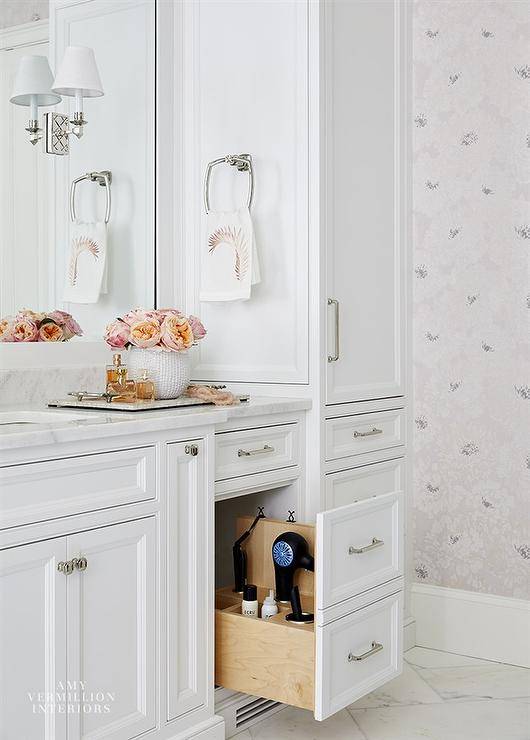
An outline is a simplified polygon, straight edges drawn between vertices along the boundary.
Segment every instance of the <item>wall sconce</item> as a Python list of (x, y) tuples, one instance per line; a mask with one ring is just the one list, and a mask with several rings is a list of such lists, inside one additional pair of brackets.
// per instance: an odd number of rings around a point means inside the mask
[(10, 102), (16, 105), (26, 106), (30, 108), (28, 125), (26, 129), (29, 134), (29, 140), (34, 146), (42, 137), (42, 131), (39, 127), (38, 114), (38, 107), (55, 105), (61, 101), (61, 97), (57, 94), (52, 92), (51, 88), (53, 79), (52, 73), (47, 58), (43, 56), (23, 56), (20, 61), (14, 83), (14, 87)]
[(38, 106), (54, 105), (61, 101), (61, 96), (75, 97), (75, 111), (71, 120), (68, 115), (54, 112), (44, 114), (44, 150), (47, 154), (68, 155), (70, 134), (74, 134), (79, 139), (83, 134), (83, 128), (87, 123), (83, 114), (83, 97), (98, 97), (104, 94), (96, 63), (93, 49), (81, 46), (68, 46), (55, 79), (52, 83), (52, 74), (46, 57), (33, 56), (23, 57), (17, 72), (13, 94), (10, 100), (14, 104), (30, 106), (30, 119), (27, 130), (32, 144), (43, 138), (43, 133), (38, 124)]

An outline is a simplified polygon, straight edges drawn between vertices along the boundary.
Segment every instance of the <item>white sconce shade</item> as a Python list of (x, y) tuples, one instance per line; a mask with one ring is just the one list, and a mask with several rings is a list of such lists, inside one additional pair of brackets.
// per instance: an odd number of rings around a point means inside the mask
[(52, 92), (51, 88), (53, 77), (47, 58), (43, 56), (23, 56), (20, 61), (14, 82), (14, 86), (10, 102), (17, 105), (26, 106), (48, 106), (55, 105), (61, 101), (60, 95)]
[(103, 89), (96, 64), (94, 52), (92, 48), (81, 46), (68, 46), (51, 89), (56, 93), (66, 96), (98, 97), (104, 95)]

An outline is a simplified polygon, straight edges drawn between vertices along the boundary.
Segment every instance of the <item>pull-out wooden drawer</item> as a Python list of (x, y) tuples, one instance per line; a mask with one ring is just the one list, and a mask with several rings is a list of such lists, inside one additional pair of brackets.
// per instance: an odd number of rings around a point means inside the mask
[(141, 448), (93, 454), (57, 460), (0, 468), (0, 529), (132, 503), (156, 498), (155, 447)]
[(317, 557), (319, 566), (316, 570), (317, 580), (317, 608), (324, 609), (402, 575), (403, 571), (403, 496), (399, 491), (388, 494), (369, 498), (350, 505), (317, 514)]
[(400, 674), (402, 670), (402, 621), (403, 601), (402, 592), (400, 591), (324, 626), (316, 628), (316, 662), (315, 718), (325, 719)]
[(215, 476), (216, 481), (297, 465), (299, 461), (299, 435), (298, 424), (294, 423), (239, 431), (222, 432), (216, 435)]
[[(280, 605), (279, 614), (268, 620), (254, 619), (241, 615), (241, 604), (225, 591), (217, 594), (216, 625), (215, 683), (221, 687), (311, 710), (317, 720), (323, 720), (401, 673), (402, 667), (402, 592), (400, 591), (323, 626), (293, 624), (285, 619), (291, 608)], [(303, 600), (304, 609), (311, 610), (310, 596)], [(260, 607), (267, 590), (259, 589)]]
[(394, 409), (394, 410), (340, 417), (326, 420), (326, 460), (330, 461), (355, 455), (404, 445), (406, 440), (406, 417), (404, 409)]
[[(312, 710), (318, 720), (324, 719), (401, 672), (402, 585), (401, 532), (399, 523), (400, 494), (390, 494), (318, 514), (316, 525), (295, 523), (266, 519), (260, 521), (246, 542), (247, 581), (257, 585), (260, 604), (270, 588), (275, 586), (272, 546), (277, 536), (288, 531), (300, 534), (307, 540), (310, 553), (314, 553), (314, 572), (298, 570), (294, 579), (302, 595), (302, 608), (315, 614), (315, 624), (296, 625), (284, 619), (291, 607), (279, 603), (279, 614), (269, 620), (254, 619), (241, 615), (241, 596), (233, 593), (230, 586), (218, 590), (216, 597), (216, 642), (215, 683), (225, 688)], [(356, 536), (367, 537), (378, 517), (383, 521), (381, 533), (390, 554), (371, 562), (373, 555), (384, 550), (383, 544), (358, 553), (359, 561), (350, 552), (351, 542), (357, 543)], [(249, 528), (252, 517), (241, 517), (237, 520), (236, 537)]]

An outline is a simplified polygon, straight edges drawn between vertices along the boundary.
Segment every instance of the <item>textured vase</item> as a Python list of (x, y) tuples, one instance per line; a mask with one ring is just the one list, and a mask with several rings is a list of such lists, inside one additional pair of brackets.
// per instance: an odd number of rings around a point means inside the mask
[(155, 399), (174, 399), (183, 394), (190, 383), (191, 371), (190, 357), (188, 351), (167, 351), (152, 349), (144, 349), (133, 347), (129, 350), (127, 362), (129, 370), (129, 377), (136, 379), (140, 377), (140, 370), (146, 369), (149, 377), (155, 385)]

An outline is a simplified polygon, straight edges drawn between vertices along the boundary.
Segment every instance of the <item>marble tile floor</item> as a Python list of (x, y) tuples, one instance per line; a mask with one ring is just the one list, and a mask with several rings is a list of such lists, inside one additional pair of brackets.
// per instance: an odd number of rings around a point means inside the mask
[(237, 740), (530, 740), (530, 670), (512, 666), (416, 647), (405, 653), (404, 670), (401, 676), (322, 723), (315, 721), (310, 712), (289, 707), (237, 735)]

